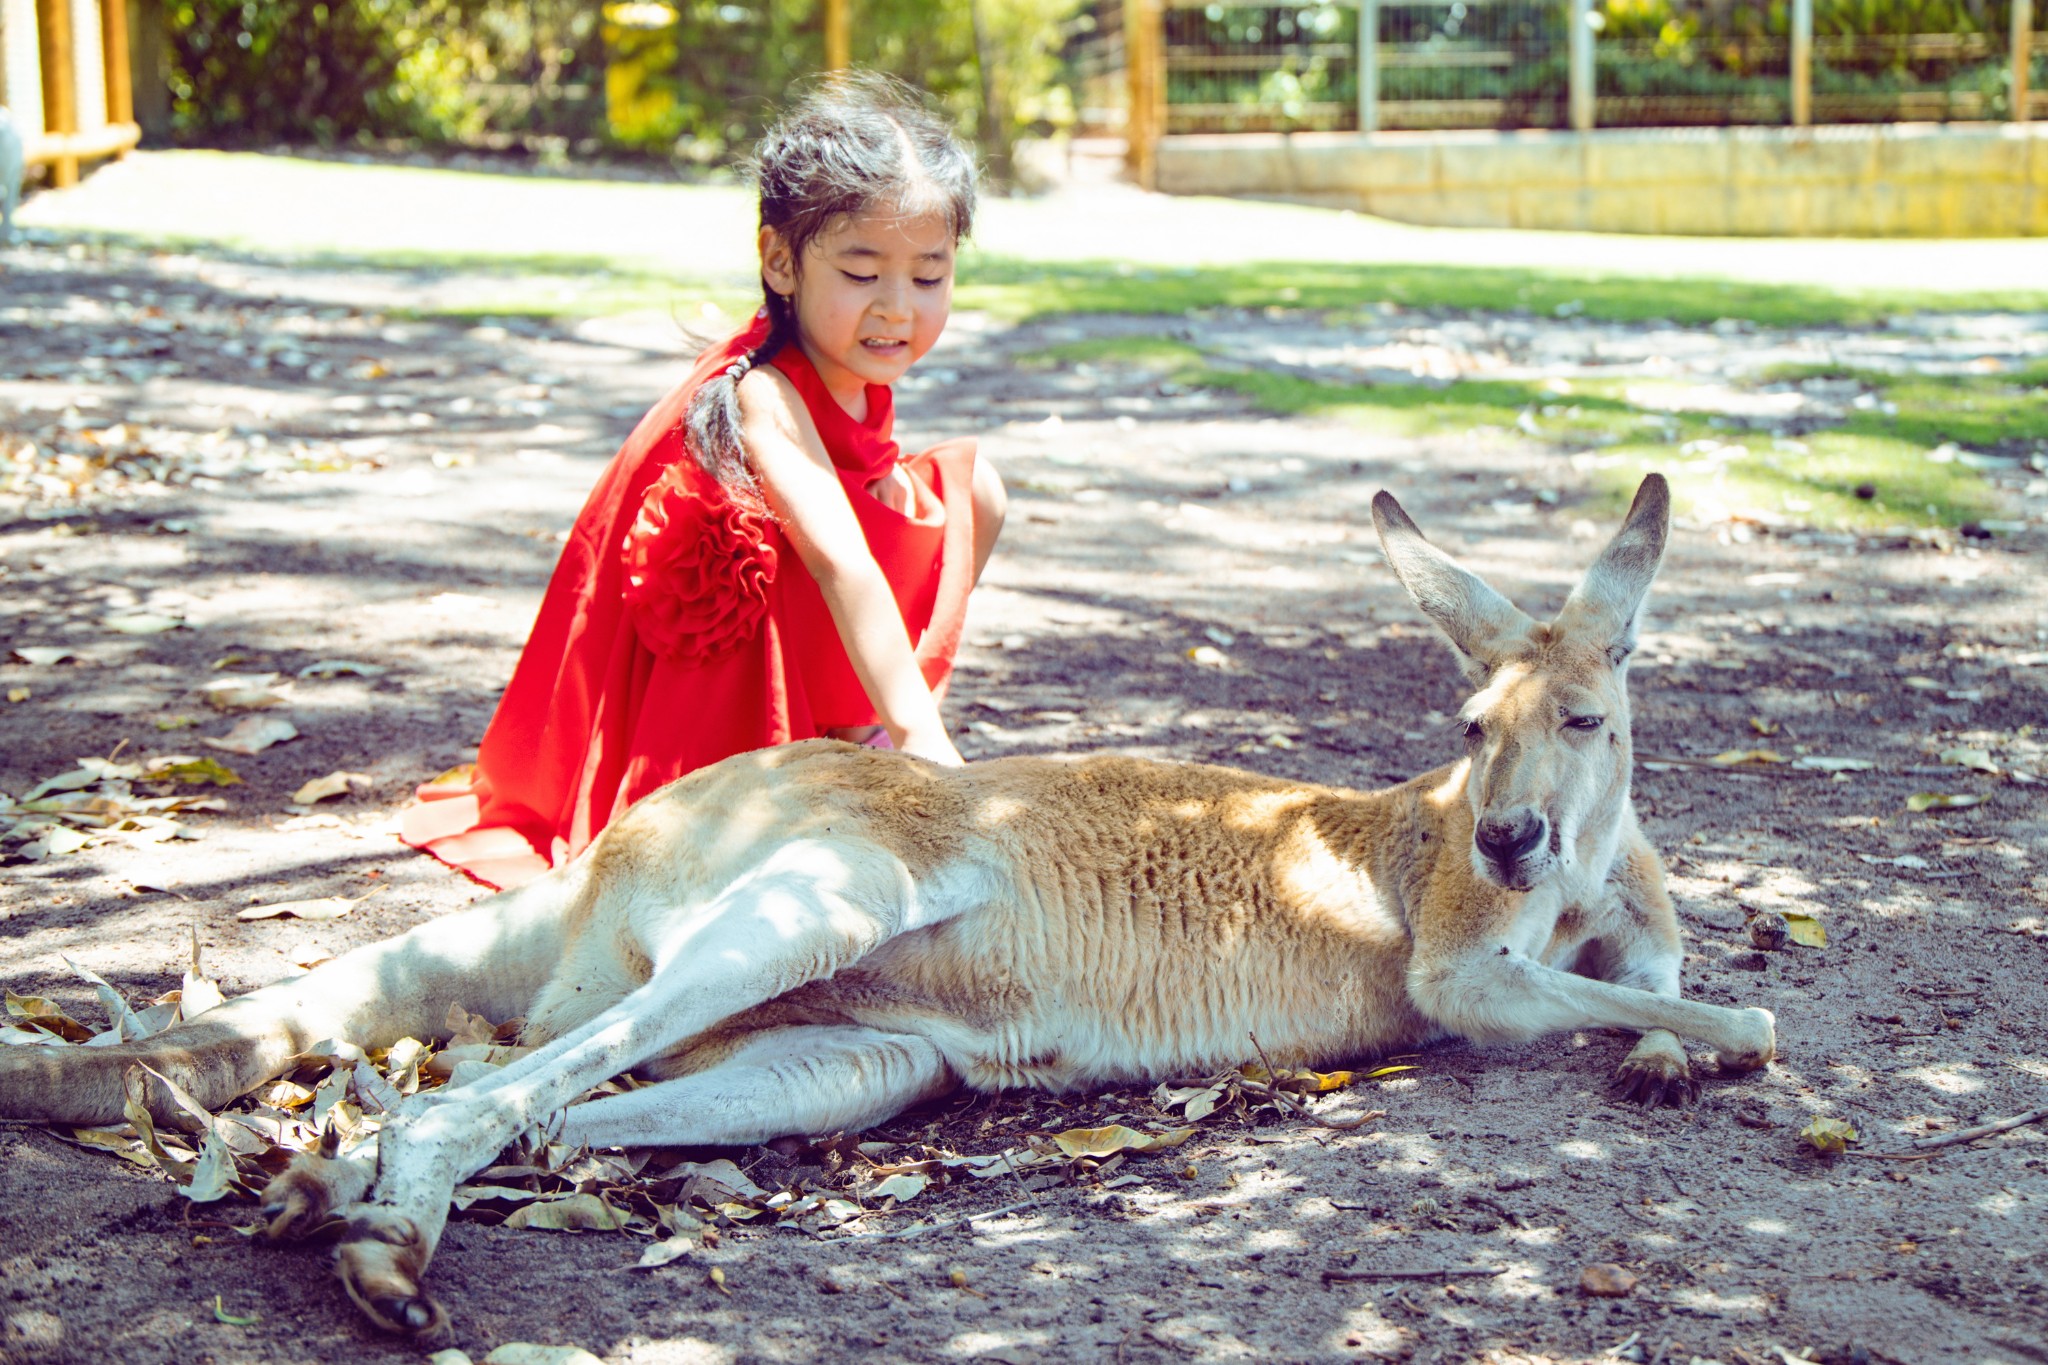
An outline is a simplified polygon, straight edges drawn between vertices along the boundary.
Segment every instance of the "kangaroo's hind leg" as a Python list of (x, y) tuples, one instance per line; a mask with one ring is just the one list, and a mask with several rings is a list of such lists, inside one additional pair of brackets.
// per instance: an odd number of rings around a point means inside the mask
[(775, 1029), (752, 1037), (714, 1065), (683, 1076), (571, 1107), (563, 1117), (559, 1137), (576, 1146), (715, 1146), (760, 1143), (779, 1136), (857, 1131), (883, 1122), (915, 1104), (948, 1093), (959, 1081), (936, 1046), (924, 1037), (848, 1025), (809, 1025)]
[[(396, 1331), (431, 1334), (447, 1322), (444, 1312), (422, 1291), (423, 1273), (441, 1234), (455, 1184), (486, 1165), (507, 1142), (537, 1124), (549, 1123), (585, 1090), (703, 1033), (730, 1016), (848, 965), (897, 933), (947, 918), (969, 905), (974, 883), (919, 888), (901, 860), (871, 842), (802, 840), (784, 846), (704, 906), (662, 910), (644, 902), (659, 889), (630, 883), (608, 888), (653, 968), (649, 980), (622, 1000), (499, 1072), (432, 1104), (395, 1115), (380, 1134), (379, 1174), (372, 1201), (357, 1211), (337, 1257), (347, 1291), (379, 1324)], [(930, 1059), (904, 1063), (925, 1083)]]

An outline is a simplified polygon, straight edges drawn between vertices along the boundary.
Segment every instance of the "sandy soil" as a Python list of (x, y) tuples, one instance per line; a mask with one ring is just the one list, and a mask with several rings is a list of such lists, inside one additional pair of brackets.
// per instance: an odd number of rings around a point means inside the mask
[[(1016, 1211), (911, 1237), (834, 1240), (740, 1226), (672, 1267), (633, 1273), (639, 1239), (451, 1224), (433, 1276), (473, 1357), (509, 1341), (576, 1344), (609, 1361), (1723, 1360), (2048, 1361), (2047, 1127), (1894, 1162), (1913, 1138), (2040, 1106), (2048, 1086), (2048, 836), (2039, 814), (2044, 708), (2040, 498), (2014, 487), (2014, 516), (2036, 528), (1978, 546), (1682, 525), (1634, 682), (1639, 750), (1694, 759), (1753, 745), (1874, 760), (1870, 772), (1646, 767), (1637, 800), (1681, 902), (1690, 994), (1777, 1011), (1783, 1056), (1765, 1075), (1710, 1082), (1697, 1108), (1643, 1112), (1608, 1096), (1625, 1039), (1594, 1031), (1518, 1046), (1433, 1048), (1413, 1071), (1317, 1102), (1327, 1116), (1388, 1111), (1353, 1133), (1265, 1113), (1217, 1115), (1179, 1152), (1029, 1192), (964, 1181), (860, 1226), (878, 1232), (1020, 1203)], [(645, 405), (676, 377), (687, 343), (667, 317), (505, 327), (389, 321), (379, 311), (435, 287), (428, 277), (308, 275), (185, 257), (63, 255), (41, 247), (0, 255), (0, 428), (73, 449), (119, 421), (158, 459), (75, 499), (48, 485), (0, 497), (0, 640), (73, 651), (59, 664), (1, 663), (0, 789), (15, 796), (84, 755), (181, 753), (228, 728), (194, 690), (220, 675), (349, 658), (390, 671), (292, 683), (293, 741), (231, 763), (246, 779), (184, 839), (0, 864), (0, 977), (99, 1017), (68, 956), (141, 998), (177, 985), (189, 925), (231, 993), (472, 900), (476, 889), (390, 838), (388, 818), (417, 781), (471, 755), (585, 487)], [(1003, 328), (964, 316), (901, 398), (908, 441), (979, 432), (1016, 492), (1011, 528), (975, 610), (951, 709), (968, 756), (1113, 748), (1361, 786), (1407, 777), (1453, 752), (1454, 670), (1378, 561), (1364, 507), (1377, 487), (1394, 488), (1424, 526), (1532, 610), (1556, 605), (1597, 545), (1584, 464), (1511, 431), (1405, 441), (1329, 421), (1282, 421), (1111, 368), (1023, 369), (1013, 358), (1061, 340), (1164, 324), (1115, 318)], [(332, 1283), (323, 1248), (254, 1249), (227, 1228), (247, 1206), (190, 1207), (164, 1180), (30, 1127), (0, 1127), (0, 1358), (30, 1362), (419, 1361), (420, 1348), (369, 1331)], [(1520, 362), (1547, 373), (1670, 348), (1629, 329), (1409, 316), (1343, 324), (1318, 352), (1297, 320), (1240, 314), (1186, 322), (1232, 335), (1248, 362), (1315, 368), (1392, 346), (1458, 348), (1474, 327), (1528, 331)], [(1084, 1123), (1159, 1118), (1135, 1090), (1096, 1097), (962, 1099), (898, 1120), (890, 1136), (975, 1153)], [(1724, 372), (1788, 347), (1893, 345), (1893, 338), (1730, 335), (1702, 345)], [(1749, 910), (1812, 913), (1830, 929), (1826, 949), (1750, 950)], [(237, 922), (248, 903), (375, 892), (344, 920)], [(368, 789), (299, 820), (287, 806), (301, 781), (338, 769), (369, 774)], [(814, 1151), (731, 1153), (763, 1183), (830, 1182)], [(2030, 345), (2028, 330), (1973, 319), (1928, 343), (1966, 352)], [(1815, 1115), (1848, 1119), (1863, 1136), (1851, 1156), (1821, 1158), (1794, 1136)], [(1615, 1261), (1639, 1278), (1627, 1298), (1582, 1296), (1581, 1268)], [(1494, 1278), (1326, 1280), (1325, 1273), (1504, 1266)], [(1908, 814), (1906, 797), (1923, 789), (1988, 795), (1973, 809)], [(181, 616), (185, 629), (134, 637), (103, 623), (136, 612)], [(1997, 776), (1938, 763), (1953, 745), (1986, 748)]]

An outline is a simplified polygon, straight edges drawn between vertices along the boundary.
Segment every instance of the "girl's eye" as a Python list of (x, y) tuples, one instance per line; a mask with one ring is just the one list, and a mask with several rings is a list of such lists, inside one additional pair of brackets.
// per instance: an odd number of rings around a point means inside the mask
[(851, 272), (843, 271), (841, 273), (850, 281), (860, 285), (867, 285), (875, 283), (878, 277), (874, 275), (858, 275)]
[(921, 287), (929, 289), (943, 285), (946, 281), (944, 277), (928, 279), (915, 278), (914, 283)]
[(1583, 715), (1568, 718), (1565, 722), (1566, 728), (1583, 732), (1591, 732), (1600, 729), (1604, 722), (1604, 717), (1599, 715)]

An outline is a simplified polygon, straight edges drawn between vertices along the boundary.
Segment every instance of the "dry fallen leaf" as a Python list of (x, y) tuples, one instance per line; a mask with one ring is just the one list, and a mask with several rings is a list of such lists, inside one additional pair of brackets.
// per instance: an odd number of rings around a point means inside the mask
[(145, 780), (186, 784), (223, 786), (241, 784), (242, 778), (233, 770), (210, 758), (182, 755), (171, 755), (156, 759), (144, 776)]
[(1186, 651), (1186, 657), (1199, 666), (1215, 668), (1223, 668), (1228, 666), (1228, 657), (1220, 650), (1208, 644), (1191, 648)]
[(346, 660), (322, 660), (298, 669), (296, 676), (301, 679), (324, 678), (345, 674), (351, 674), (368, 678), (378, 677), (390, 671), (386, 667)]
[(237, 913), (238, 920), (247, 921), (286, 917), (308, 920), (334, 920), (346, 915), (360, 902), (340, 897), (327, 897), (254, 905)]
[(923, 1193), (931, 1183), (929, 1177), (921, 1173), (902, 1173), (888, 1176), (873, 1186), (861, 1191), (864, 1197), (871, 1199), (894, 1198), (900, 1203)]
[(368, 774), (338, 771), (310, 780), (293, 792), (292, 803), (299, 805), (311, 805), (328, 798), (347, 794), (354, 787), (368, 787), (372, 780)]
[(106, 627), (120, 633), (132, 635), (147, 635), (160, 633), (179, 628), (186, 623), (181, 619), (155, 613), (134, 613), (105, 617), (102, 622)]
[(612, 1231), (625, 1227), (626, 1215), (607, 1204), (596, 1194), (582, 1193), (559, 1199), (533, 1203), (516, 1210), (505, 1219), (505, 1226), (513, 1227), (578, 1232), (586, 1230)]
[(1194, 1128), (1176, 1129), (1161, 1133), (1146, 1133), (1119, 1124), (1096, 1128), (1068, 1130), (1053, 1136), (1052, 1141), (1067, 1157), (1105, 1157), (1126, 1151), (1148, 1152), (1163, 1150), (1179, 1145), (1194, 1133)]
[(1580, 1277), (1580, 1291), (1594, 1297), (1617, 1298), (1628, 1296), (1638, 1282), (1638, 1277), (1615, 1263), (1594, 1263), (1583, 1267)]
[(1982, 804), (1988, 798), (1979, 794), (1952, 794), (1932, 792), (1920, 792), (1910, 795), (1906, 803), (1910, 811), (1921, 812), (1931, 809), (1960, 809)]
[(571, 1346), (542, 1345), (530, 1343), (508, 1343), (495, 1348), (485, 1359), (482, 1365), (602, 1365), (600, 1359), (585, 1350)]
[(260, 709), (281, 705), (287, 698), (279, 686), (280, 675), (273, 672), (257, 674), (227, 674), (202, 686), (199, 690), (209, 705), (219, 710)]
[(1749, 750), (1727, 750), (1713, 756), (1706, 761), (1717, 766), (1741, 766), (1755, 764), (1782, 764), (1789, 761), (1781, 754), (1771, 749), (1753, 749)]
[(673, 1236), (646, 1246), (633, 1269), (650, 1269), (666, 1265), (687, 1255), (695, 1249), (695, 1244), (689, 1237)]
[(1973, 747), (1953, 747), (1940, 752), (1939, 761), (1995, 775), (1999, 770), (1990, 753), (1985, 749)]
[(1822, 948), (1827, 944), (1826, 930), (1820, 921), (1813, 916), (1796, 912), (1785, 912), (1783, 916), (1791, 941), (1807, 947)]
[(234, 726), (226, 736), (203, 738), (200, 743), (216, 749), (241, 755), (254, 755), (272, 746), (298, 737), (299, 733), (291, 722), (280, 717), (247, 717)]
[(29, 687), (14, 687), (7, 690), (7, 699), (9, 703), (19, 703), (29, 700), (33, 694)]
[(76, 657), (72, 651), (63, 648), (53, 647), (19, 646), (11, 650), (15, 657), (28, 664), (38, 666), (50, 666)]
[(1858, 1141), (1859, 1135), (1854, 1127), (1844, 1120), (1823, 1117), (1815, 1119), (1799, 1132), (1798, 1138), (1811, 1146), (1818, 1152), (1825, 1154), (1839, 1153), (1845, 1150), (1847, 1144)]

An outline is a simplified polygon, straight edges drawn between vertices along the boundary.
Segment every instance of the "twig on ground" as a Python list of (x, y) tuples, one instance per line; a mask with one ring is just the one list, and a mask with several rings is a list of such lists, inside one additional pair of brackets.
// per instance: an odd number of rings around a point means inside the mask
[(1912, 1144), (1916, 1149), (1935, 1149), (1962, 1143), (2048, 1119), (2048, 1107), (2040, 1107), (2021, 1114), (1968, 1128), (1915, 1140)]
[(1680, 756), (1637, 752), (1634, 757), (1639, 764), (1659, 764), (1698, 769), (1726, 774), (1771, 777), (1798, 777), (1803, 778), (1828, 775), (1826, 769), (1801, 767), (1791, 764), (1776, 764), (1736, 765)]
[(1449, 1267), (1429, 1269), (1326, 1270), (1321, 1273), (1321, 1279), (1325, 1286), (1336, 1283), (1365, 1282), (1377, 1280), (1432, 1280), (1458, 1278), (1491, 1278), (1505, 1273), (1507, 1266), (1489, 1267)]
[(905, 1228), (889, 1231), (865, 1232), (849, 1234), (845, 1237), (829, 1239), (833, 1241), (863, 1239), (884, 1240), (905, 1239), (1022, 1210), (1036, 1207), (1033, 1203), (1021, 1202), (990, 1210), (981, 1211), (932, 1223), (915, 1223)]

